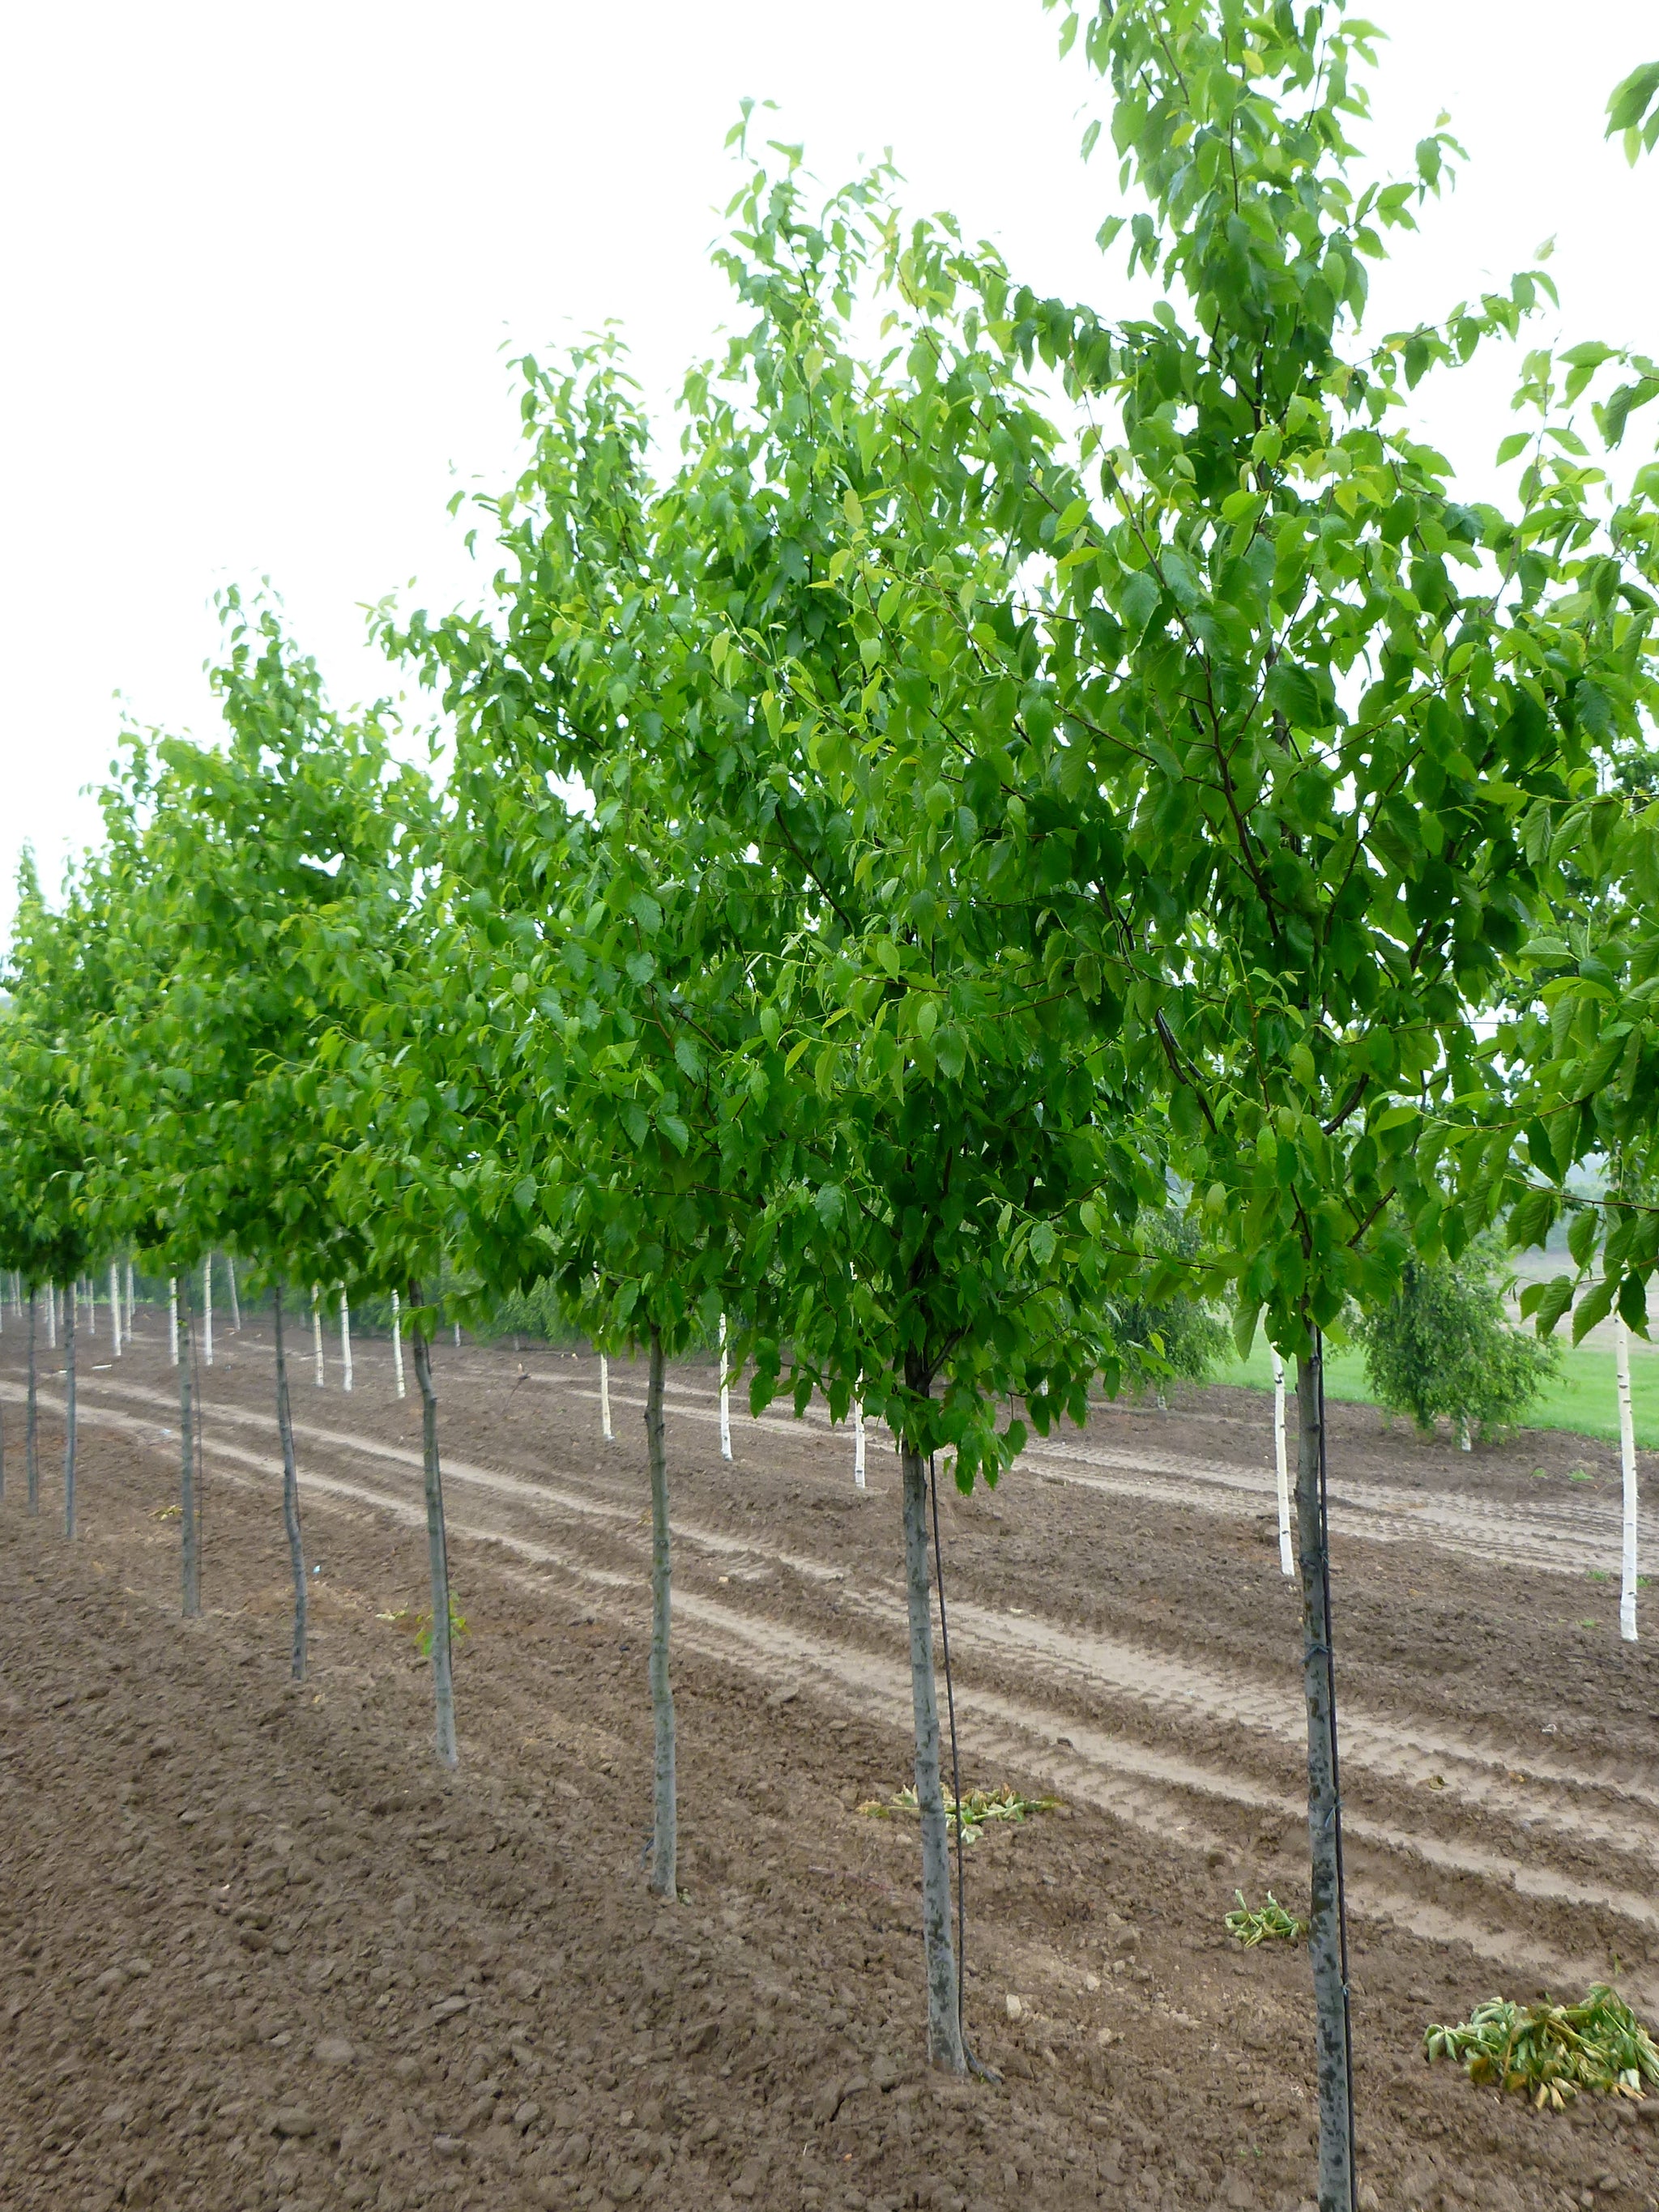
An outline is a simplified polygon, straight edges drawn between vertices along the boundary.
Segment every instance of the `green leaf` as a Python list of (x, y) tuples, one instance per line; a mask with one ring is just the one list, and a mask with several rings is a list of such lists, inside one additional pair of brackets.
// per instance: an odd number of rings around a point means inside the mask
[(1617, 1285), (1616, 1279), (1604, 1278), (1592, 1286), (1578, 1304), (1573, 1313), (1572, 1340), (1575, 1345), (1580, 1342), (1589, 1331), (1607, 1317), (1611, 1310)]
[(1594, 1207), (1584, 1207), (1575, 1212), (1569, 1224), (1567, 1237), (1569, 1250), (1575, 1265), (1581, 1272), (1587, 1267), (1596, 1247), (1601, 1226), (1601, 1215)]

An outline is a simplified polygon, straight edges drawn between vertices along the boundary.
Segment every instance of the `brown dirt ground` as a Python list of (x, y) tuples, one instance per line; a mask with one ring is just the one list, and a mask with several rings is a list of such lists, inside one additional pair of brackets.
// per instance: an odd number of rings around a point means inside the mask
[[(1006, 1781), (1065, 1801), (1018, 1830), (989, 1830), (968, 1855), (969, 2035), (1002, 2082), (951, 2084), (925, 2072), (914, 1830), (855, 1810), (907, 1775), (896, 1472), (872, 1432), (869, 1491), (854, 1492), (847, 1436), (735, 1414), (736, 1463), (719, 1459), (708, 1370), (681, 1370), (673, 1402), (683, 1904), (653, 1907), (640, 1872), (650, 1786), (644, 1475), (637, 1375), (614, 1368), (617, 1443), (599, 1440), (592, 1364), (538, 1349), (439, 1347), (455, 1584), (469, 1624), (457, 1674), (464, 1765), (448, 1778), (430, 1762), (429, 1683), (410, 1631), (425, 1604), (415, 1402), (393, 1398), (386, 1346), (362, 1346), (352, 1396), (294, 1380), (314, 1601), (309, 1681), (288, 1684), (285, 1574), (264, 1333), (253, 1321), (207, 1374), (205, 1616), (179, 1619), (174, 1381), (154, 1316), (118, 1369), (83, 1343), (79, 1540), (62, 1541), (58, 1383), (44, 1382), (42, 1514), (22, 1509), (20, 1334), (8, 1313), (0, 1352), (8, 1494), (0, 1514), (0, 2203), (17, 2208), (618, 2207), (837, 2212), (905, 2207), (1296, 2208), (1312, 2192), (1309, 1987), (1298, 1950), (1236, 1951), (1220, 1927), (1236, 1886), (1298, 1905), (1297, 1602), (1279, 1574), (1269, 1496), (1218, 1478), (1270, 1464), (1265, 1401), (1214, 1390), (1171, 1410), (1102, 1409), (1073, 1460), (1036, 1451), (993, 1498), (943, 1501), (965, 1787)], [(1616, 1466), (1604, 1446), (1540, 1434), (1468, 1458), (1334, 1407), (1333, 1468), (1358, 1502), (1337, 1528), (1340, 1677), (1347, 1711), (1360, 2159), (1368, 2207), (1659, 2207), (1659, 2101), (1540, 2118), (1421, 2060), (1422, 2027), (1480, 2000), (1619, 1971), (1634, 1996), (1658, 1990), (1659, 1668), (1616, 1637), (1616, 1589), (1575, 1562), (1617, 1550)], [(1497, 1538), (1530, 1514), (1565, 1564), (1509, 1559)], [(1388, 1521), (1395, 1497), (1435, 1540)]]

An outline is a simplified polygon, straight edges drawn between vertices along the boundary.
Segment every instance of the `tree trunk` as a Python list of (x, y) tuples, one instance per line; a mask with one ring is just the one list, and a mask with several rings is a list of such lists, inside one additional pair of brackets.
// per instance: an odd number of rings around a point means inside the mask
[(294, 1681), (303, 1681), (306, 1664), (307, 1589), (297, 1492), (297, 1472), (290, 1410), (283, 1327), (282, 1285), (279, 1279), (274, 1285), (273, 1328), (274, 1332), (277, 1419), (283, 1460), (284, 1522), (289, 1552), (295, 1599), (294, 1627), (291, 1672)]
[(865, 1422), (862, 1399), (854, 1401), (854, 1480), (856, 1487), (863, 1491), (866, 1486), (866, 1453)]
[(112, 1324), (112, 1357), (119, 1358), (123, 1352), (118, 1264), (112, 1260), (109, 1265), (109, 1287)]
[(241, 1328), (239, 1293), (234, 1257), (227, 1252), (225, 1257), (231, 1308), (233, 1333), (240, 1334)]
[(678, 1899), (676, 1733), (669, 1666), (672, 1565), (664, 1426), (665, 1364), (660, 1331), (653, 1326), (650, 1334), (646, 1421), (653, 1526), (652, 1575), (653, 1614), (649, 1667), (654, 1737), (653, 1795), (653, 1834), (649, 1889), (660, 1897)]
[(340, 1290), (339, 1318), (343, 1364), (343, 1390), (349, 1392), (353, 1389), (354, 1379), (348, 1296), (345, 1286), (342, 1285)]
[(1290, 1498), (1287, 1458), (1285, 1370), (1281, 1356), (1275, 1348), (1272, 1353), (1274, 1383), (1274, 1428), (1277, 1497), (1281, 1571), (1287, 1577), (1293, 1576), (1295, 1570), (1291, 1544)]
[(188, 1273), (180, 1279), (184, 1285), (179, 1362), (180, 1416), (180, 1499), (182, 1553), (182, 1612), (186, 1618), (198, 1616), (201, 1609), (192, 1410), (192, 1338)]
[(179, 1363), (178, 1326), (178, 1279), (176, 1276), (169, 1278), (169, 1362), (176, 1367)]
[(394, 1289), (391, 1294), (393, 1364), (394, 1367), (396, 1395), (401, 1401), (406, 1395), (404, 1365), (403, 1353), (399, 1293)]
[[(453, 1769), (459, 1763), (454, 1712), (450, 1599), (446, 1529), (437, 1428), (437, 1401), (432, 1376), (428, 1342), (418, 1322), (412, 1326), (413, 1358), (423, 1409), (423, 1452), (432, 1611), (431, 1651), (434, 1692), (436, 1756), (441, 1765)], [(412, 1281), (408, 1287), (410, 1307), (418, 1310), (422, 1302), (420, 1285)]]
[(314, 1385), (319, 1389), (325, 1388), (325, 1376), (322, 1331), (320, 1316), (320, 1299), (319, 1288), (313, 1285), (311, 1291), (314, 1364)]
[(130, 1340), (132, 1333), (132, 1319), (134, 1310), (134, 1272), (130, 1257), (125, 1263), (125, 1304), (126, 1318), (127, 1334)]
[(1622, 1639), (1637, 1642), (1638, 1540), (1638, 1485), (1633, 1427), (1627, 1328), (1622, 1317), (1614, 1316), (1615, 1364), (1622, 1469), (1622, 1563), (1620, 1621)]
[(1310, 1900), (1309, 1947), (1316, 2001), (1316, 2076), (1319, 2115), (1318, 2212), (1352, 2212), (1353, 2183), (1351, 2050), (1342, 1873), (1340, 1814), (1326, 1501), (1322, 1341), (1316, 1334), (1314, 1353), (1298, 1358), (1297, 1540), (1304, 1604), (1304, 1678), (1307, 1715)]
[(599, 1358), (600, 1401), (603, 1438), (608, 1443), (614, 1441), (610, 1397), (608, 1358), (601, 1352)]
[(71, 1302), (66, 1316), (65, 1359), (64, 1534), (72, 1540), (76, 1533), (76, 1309)]
[(37, 1333), (38, 1290), (31, 1282), (27, 1302), (27, 1361), (26, 1428), (26, 1486), (27, 1510), (32, 1516), (39, 1512), (38, 1399), (37, 1386)]
[(53, 1283), (48, 1285), (48, 1304), (47, 1311), (48, 1330), (48, 1348), (56, 1350), (58, 1343), (58, 1286)]
[(922, 1923), (927, 1986), (928, 2059), (930, 2063), (957, 2074), (966, 2073), (952, 1935), (947, 1820), (941, 1785), (939, 1723), (933, 1662), (927, 1510), (927, 1482), (926, 1461), (907, 1441), (902, 1441), (902, 1511), (915, 1731), (915, 1784), (921, 1819), (922, 1871)]
[(210, 1367), (213, 1364), (213, 1316), (211, 1267), (211, 1252), (204, 1257), (203, 1274), (204, 1304), (204, 1364)]

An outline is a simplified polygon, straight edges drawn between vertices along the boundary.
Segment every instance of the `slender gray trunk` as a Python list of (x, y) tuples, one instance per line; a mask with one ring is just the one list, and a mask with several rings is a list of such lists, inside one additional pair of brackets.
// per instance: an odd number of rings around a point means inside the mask
[(180, 1419), (180, 1500), (182, 1554), (182, 1611), (185, 1617), (199, 1616), (201, 1607), (193, 1429), (192, 1385), (192, 1322), (188, 1272), (180, 1276), (180, 1335), (179, 1364)]
[(231, 1307), (233, 1333), (240, 1333), (241, 1328), (239, 1293), (234, 1257), (228, 1253), (225, 1256)]
[(664, 1358), (660, 1331), (653, 1326), (650, 1334), (646, 1421), (653, 1525), (652, 1574), (653, 1613), (649, 1673), (654, 1730), (653, 1831), (649, 1889), (671, 1901), (678, 1899), (676, 1730), (669, 1665), (672, 1566), (664, 1425)]
[(283, 1327), (282, 1286), (280, 1279), (274, 1285), (274, 1332), (277, 1419), (283, 1458), (284, 1521), (289, 1551), (295, 1595), (294, 1630), (291, 1673), (295, 1682), (304, 1680), (306, 1662), (307, 1589), (297, 1491), (297, 1473), (290, 1410)]
[[(446, 1529), (437, 1428), (437, 1401), (432, 1376), (429, 1346), (424, 1328), (416, 1321), (411, 1329), (413, 1358), (423, 1411), (423, 1451), (432, 1607), (431, 1655), (434, 1689), (436, 1755), (441, 1764), (453, 1769), (459, 1763), (454, 1711), (450, 1600)], [(409, 1301), (412, 1310), (422, 1307), (422, 1291), (418, 1282), (409, 1285)]]
[(65, 1344), (64, 1534), (71, 1540), (76, 1533), (76, 1331), (75, 1302), (70, 1302), (66, 1316)]
[(1297, 1542), (1304, 1606), (1304, 1675), (1307, 1717), (1310, 1899), (1309, 1946), (1316, 2004), (1317, 2094), (1319, 2113), (1318, 2198), (1319, 2212), (1351, 2212), (1354, 2202), (1350, 2023), (1340, 1888), (1341, 1838), (1327, 1521), (1323, 1478), (1323, 1397), (1321, 1349), (1316, 1336), (1315, 1352), (1297, 1360), (1298, 1443), (1297, 1491)]
[(37, 1385), (37, 1332), (38, 1292), (35, 1285), (30, 1285), (27, 1303), (27, 1368), (26, 1425), (26, 1484), (27, 1511), (32, 1515), (39, 1513), (38, 1403)]
[(921, 1820), (922, 1870), (922, 1921), (927, 1989), (928, 2063), (958, 2075), (968, 2071), (961, 2028), (953, 1941), (947, 1820), (941, 1785), (939, 1721), (933, 1661), (927, 1527), (927, 1479), (926, 1461), (907, 1441), (901, 1443), (903, 1528), (915, 1732), (915, 1784)]

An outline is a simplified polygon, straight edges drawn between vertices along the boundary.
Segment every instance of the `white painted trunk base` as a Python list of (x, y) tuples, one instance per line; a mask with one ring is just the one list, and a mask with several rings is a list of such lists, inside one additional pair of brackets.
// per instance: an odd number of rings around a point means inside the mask
[(1286, 1392), (1284, 1362), (1276, 1349), (1272, 1353), (1274, 1383), (1274, 1430), (1280, 1571), (1288, 1578), (1295, 1572), (1291, 1533), (1291, 1511), (1285, 1424)]
[(730, 1421), (729, 1384), (726, 1355), (727, 1335), (726, 1316), (722, 1313), (720, 1317), (719, 1334), (720, 1371), (720, 1437), (722, 1458), (729, 1462), (732, 1458)]
[(1624, 1641), (1637, 1642), (1638, 1537), (1638, 1490), (1631, 1389), (1627, 1326), (1616, 1316), (1613, 1325), (1622, 1475), (1623, 1510), (1620, 1632)]

